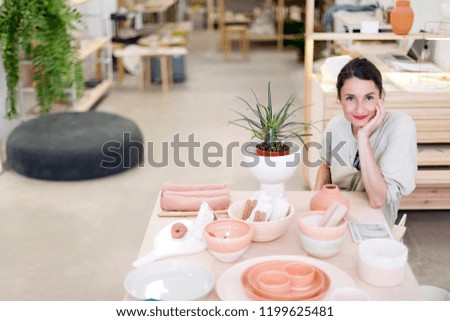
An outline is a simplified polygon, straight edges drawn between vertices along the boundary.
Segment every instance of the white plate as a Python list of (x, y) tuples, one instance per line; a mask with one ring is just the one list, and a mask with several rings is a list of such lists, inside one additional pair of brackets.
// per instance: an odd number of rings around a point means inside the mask
[(164, 260), (166, 261), (150, 262), (130, 272), (126, 277), (124, 283), (125, 288), (128, 294), (139, 300), (156, 300), (177, 301), (200, 300), (206, 297), (214, 287), (215, 279), (213, 272), (209, 269), (202, 265), (193, 261), (183, 260)]
[(322, 300), (330, 300), (330, 294), (336, 289), (342, 287), (356, 287), (350, 276), (335, 266), (323, 261), (307, 257), (297, 256), (281, 255), (279, 256), (268, 256), (255, 258), (236, 264), (225, 271), (219, 278), (216, 284), (216, 291), (220, 299), (224, 301), (246, 301), (251, 300), (247, 296), (241, 282), (241, 275), (248, 267), (261, 262), (275, 260), (292, 260), (313, 265), (323, 270), (327, 274), (330, 279), (331, 284), (326, 296)]

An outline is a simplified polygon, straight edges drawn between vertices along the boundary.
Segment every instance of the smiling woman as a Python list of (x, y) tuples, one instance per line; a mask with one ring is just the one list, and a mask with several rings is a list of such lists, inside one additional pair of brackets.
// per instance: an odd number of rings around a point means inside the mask
[[(355, 58), (344, 66), (338, 76), (337, 85), (338, 101), (342, 107), (343, 116), (337, 116), (331, 119), (324, 131), (321, 155), (322, 162), (316, 179), (315, 190), (320, 190), (324, 184), (337, 184), (342, 190), (357, 191), (367, 191), (371, 207), (381, 208), (388, 222), (392, 227), (396, 219), (401, 196), (410, 194), (415, 189), (415, 176), (417, 169), (417, 150), (416, 129), (413, 120), (408, 115), (398, 112), (387, 112), (384, 106), (384, 93), (381, 72), (367, 59)], [(338, 150), (338, 156), (333, 154), (334, 150)], [(343, 145), (337, 149), (337, 145)]]

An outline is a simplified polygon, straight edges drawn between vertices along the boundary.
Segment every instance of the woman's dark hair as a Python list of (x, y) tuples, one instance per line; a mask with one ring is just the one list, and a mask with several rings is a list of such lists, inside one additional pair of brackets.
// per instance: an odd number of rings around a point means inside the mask
[(337, 85), (336, 83), (338, 99), (341, 99), (341, 90), (346, 80), (355, 77), (359, 79), (366, 80), (372, 80), (375, 84), (379, 91), (380, 97), (382, 97), (383, 92), (382, 77), (381, 73), (374, 64), (365, 58), (355, 58), (346, 64), (342, 69), (339, 74), (337, 78)]

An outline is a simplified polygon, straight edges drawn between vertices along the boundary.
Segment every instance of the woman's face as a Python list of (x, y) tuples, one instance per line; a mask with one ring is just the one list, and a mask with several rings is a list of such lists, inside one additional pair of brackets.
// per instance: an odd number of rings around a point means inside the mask
[(341, 88), (340, 97), (340, 104), (342, 105), (345, 118), (353, 125), (353, 131), (357, 132), (359, 128), (365, 126), (375, 115), (377, 106), (380, 99), (379, 91), (375, 84), (372, 80), (364, 80), (354, 77), (346, 80)]

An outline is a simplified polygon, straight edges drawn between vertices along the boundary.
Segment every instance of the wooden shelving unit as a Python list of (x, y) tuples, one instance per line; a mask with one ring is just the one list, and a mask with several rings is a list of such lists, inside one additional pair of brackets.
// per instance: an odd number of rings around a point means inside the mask
[(93, 89), (86, 89), (84, 93), (83, 97), (78, 100), (73, 107), (74, 111), (81, 112), (88, 111), (99, 99), (103, 97), (105, 93), (109, 90), (112, 84), (111, 80), (104, 80)]
[(67, 0), (67, 3), (68, 5), (73, 7), (78, 5), (91, 1), (89, 0)]
[(97, 52), (99, 50), (107, 47), (111, 39), (111, 36), (102, 36), (98, 37), (82, 39), (80, 41), (80, 47), (78, 51), (78, 56), (80, 60), (84, 60), (85, 59), (92, 54)]
[[(416, 189), (411, 195), (402, 198), (400, 209), (450, 209), (450, 90), (438, 92), (422, 90), (417, 93), (405, 90), (391, 83), (384, 76), (386, 91), (385, 105), (391, 110), (398, 110), (409, 114), (416, 122), (419, 154), (418, 155), (418, 173), (416, 177)], [(335, 115), (342, 113), (341, 108), (336, 101), (337, 95), (334, 84), (325, 84), (321, 82), (320, 75), (313, 75), (313, 54), (315, 41), (375, 41), (425, 39), (449, 39), (448, 35), (424, 33), (400, 36), (393, 33), (381, 33), (375, 34), (319, 32), (314, 32), (314, 0), (306, 0), (306, 23), (304, 71), (305, 75), (304, 84), (304, 118), (306, 122), (318, 121), (317, 126), (322, 130), (329, 119)], [(313, 187), (317, 170), (303, 165), (303, 175), (306, 185)], [(308, 159), (318, 159), (318, 150), (309, 149)], [(313, 138), (306, 137), (311, 141), (320, 142), (320, 133), (314, 132)]]
[[(283, 41), (286, 39), (292, 39), (296, 36), (290, 35), (284, 35), (285, 9), (285, 0), (276, 0), (274, 5), (276, 8), (276, 16), (275, 20), (276, 28), (276, 33), (268, 35), (258, 35), (249, 33), (249, 41), (276, 41), (278, 48), (283, 48)], [(222, 31), (225, 24), (226, 0), (218, 0), (218, 6), (217, 10), (218, 14), (218, 20), (219, 30)], [(213, 12), (210, 6), (208, 12)], [(223, 36), (221, 32), (221, 39), (223, 39)], [(211, 2), (209, 2), (211, 7)]]
[[(87, 111), (93, 107), (97, 101), (103, 97), (109, 90), (112, 84), (112, 62), (111, 35), (103, 35), (95, 37), (79, 39), (78, 57), (80, 61), (84, 61), (95, 55), (95, 74), (97, 79), (101, 81), (98, 85), (93, 88), (86, 88), (81, 98), (75, 100), (75, 89), (71, 88), (67, 88), (67, 93), (71, 98), (71, 102), (67, 104), (62, 104), (58, 103), (53, 106), (51, 113), (73, 111), (82, 112)], [(25, 115), (39, 115), (39, 106), (35, 105), (34, 97), (32, 100), (31, 107), (26, 107), (25, 101), (29, 100), (23, 96), (28, 96), (35, 97), (35, 89), (32, 84), (32, 80), (29, 76), (26, 79), (22, 79), (20, 89), (22, 100), (22, 110)], [(70, 6), (75, 7), (93, 0), (73, 0), (67, 2)], [(21, 62), (22, 68), (32, 68), (31, 62)], [(23, 75), (27, 75), (26, 71)]]

